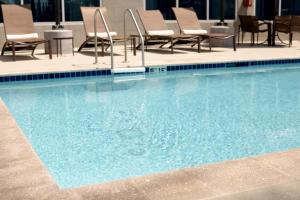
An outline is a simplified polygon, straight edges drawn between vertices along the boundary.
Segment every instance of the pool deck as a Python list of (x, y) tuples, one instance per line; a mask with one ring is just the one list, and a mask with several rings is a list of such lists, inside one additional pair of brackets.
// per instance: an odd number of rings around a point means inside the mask
[[(300, 41), (294, 41), (291, 48), (282, 45), (278, 45), (274, 47), (269, 47), (265, 45), (251, 47), (248, 45), (242, 45), (237, 47), (237, 51), (235, 52), (230, 48), (226, 48), (214, 47), (210, 53), (207, 48), (203, 46), (201, 53), (197, 53), (196, 47), (192, 49), (185, 46), (178, 46), (175, 50), (173, 55), (168, 48), (161, 49), (157, 48), (152, 48), (145, 52), (145, 62), (146, 66), (157, 66), (177, 64), (206, 63), (226, 62), (233, 61), (264, 60), (300, 58)], [(75, 53), (75, 57), (69, 54), (57, 57), (53, 54), (53, 59), (49, 60), (48, 55), (44, 55), (42, 50), (38, 50), (35, 55), (35, 59), (31, 57), (29, 52), (18, 54), (16, 62), (12, 62), (12, 57), (9, 55), (0, 57), (0, 76), (23, 74), (48, 73), (57, 72), (84, 71), (100, 69), (110, 69), (110, 57), (108, 52), (106, 52), (104, 57), (99, 56), (99, 63), (94, 65), (94, 52), (90, 50), (80, 53)], [(128, 62), (124, 64), (124, 49), (121, 45), (114, 48), (115, 52), (115, 68), (137, 67), (141, 67), (141, 53), (139, 50), (136, 57), (132, 52), (128, 50)]]
[[(267, 200), (300, 199), (300, 148), (281, 152), (202, 166), (140, 177), (71, 189), (60, 189), (29, 143), (2, 100), (0, 98), (0, 200), (97, 200), (128, 200), (198, 200), (202, 199), (211, 200), (253, 200), (262, 199)], [(240, 47), (235, 53), (231, 49), (215, 48), (213, 52), (204, 51), (199, 54), (195, 52), (178, 51), (173, 55), (167, 53), (162, 54), (152, 51), (146, 53), (146, 65), (156, 65), (190, 63), (202, 63), (244, 60), (260, 60), (288, 58), (300, 58), (300, 42), (295, 41), (291, 49), (285, 46), (275, 47)], [(15, 62), (10, 62), (10, 56), (2, 57), (0, 63), (0, 75), (6, 75), (38, 73), (79, 70), (89, 70), (99, 68), (107, 68), (109, 64), (109, 57), (99, 58), (101, 64), (93, 65), (92, 52), (84, 54), (76, 54), (75, 57), (69, 55), (58, 58), (54, 57), (50, 62), (45, 55), (37, 55), (37, 59), (32, 60), (22, 56)], [(140, 55), (136, 57), (130, 56), (130, 66), (138, 66), (140, 62)], [(128, 64), (123, 64), (121, 56), (116, 56), (116, 66), (126, 68)], [(116, 52), (123, 50), (120, 46)]]

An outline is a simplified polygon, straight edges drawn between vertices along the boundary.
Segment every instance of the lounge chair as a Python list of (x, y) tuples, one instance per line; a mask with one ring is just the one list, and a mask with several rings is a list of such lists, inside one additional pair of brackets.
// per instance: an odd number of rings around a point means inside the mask
[(17, 50), (31, 50), (33, 56), (36, 48), (38, 44), (48, 43), (49, 53), (49, 58), (52, 59), (52, 52), (51, 45), (50, 41), (39, 38), (37, 33), (35, 32), (31, 9), (27, 6), (15, 5), (12, 4), (8, 5), (3, 4), (1, 5), (3, 16), (4, 29), (6, 41), (3, 46), (1, 54), (3, 56), (6, 51), (12, 51), (13, 61), (15, 61), (16, 57), (15, 55)]
[(236, 51), (235, 39), (235, 35), (230, 34), (216, 33), (208, 33), (207, 30), (202, 29), (201, 24), (200, 26), (199, 20), (196, 13), (193, 9), (194, 8), (174, 8), (176, 7), (172, 8), (172, 9), (175, 15), (178, 25), (180, 29), (180, 33), (186, 35), (197, 36), (200, 38), (200, 42), (199, 41), (198, 44), (200, 50), (200, 44), (201, 41), (205, 40), (209, 40), (209, 47), (211, 51), (211, 40), (214, 39), (220, 39), (222, 40), (232, 38), (234, 51)]
[(284, 44), (286, 44), (281, 38), (280, 39), (279, 33), (283, 33), (288, 34), (289, 40), (288, 44), (286, 45), (289, 45), (289, 48), (292, 44), (292, 42), (293, 36), (291, 23), (292, 21), (292, 17), (290, 16), (275, 16), (274, 24), (273, 28), (275, 33), (273, 37), (277, 36), (280, 42)]
[(291, 21), (292, 31), (295, 32), (300, 32), (300, 16), (295, 15), (293, 16), (292, 17)]
[(292, 33), (300, 32), (300, 16), (298, 16), (294, 15), (293, 17), (292, 15), (291, 24), (291, 29)]
[(183, 36), (177, 35), (175, 35), (174, 31), (169, 29), (168, 28), (160, 11), (158, 10), (148, 10), (138, 9), (137, 12), (142, 24), (145, 31), (145, 43), (146, 47), (150, 44), (152, 43), (157, 44), (161, 44), (160, 48), (169, 43), (171, 44), (170, 46), (171, 52), (173, 55), (174, 51), (174, 43), (178, 41), (188, 40), (192, 38), (190, 37)]
[[(113, 42), (124, 42), (129, 40), (133, 43), (135, 43), (135, 39), (131, 37), (126, 37), (124, 40), (124, 36), (118, 36), (117, 32), (112, 31), (112, 29), (110, 21), (108, 16), (108, 12), (106, 7), (80, 7), (81, 12), (83, 20), (84, 27), (86, 35), (86, 39), (81, 45), (78, 50), (79, 53), (83, 48), (90, 47), (94, 47), (95, 43), (94, 22), (94, 16), (96, 9), (100, 9), (102, 12), (113, 40)], [(108, 36), (103, 23), (101, 19), (97, 16), (97, 24), (98, 22), (97, 29), (97, 37), (99, 44), (102, 48), (102, 56), (104, 56), (104, 50), (105, 46), (110, 46)], [(136, 52), (134, 47), (134, 55), (136, 55)]]
[[(240, 23), (240, 25), (238, 35), (238, 45), (239, 43), (239, 37), (241, 31), (242, 35), (242, 44), (243, 42), (244, 36), (247, 32), (251, 33), (251, 44), (252, 46), (255, 42), (255, 34), (257, 34), (257, 45), (258, 43), (259, 33), (266, 32), (268, 32), (268, 37), (262, 44), (268, 41), (269, 46), (270, 44), (271, 39), (270, 37), (271, 29), (270, 31), (271, 26), (268, 26), (268, 23), (264, 22), (260, 22), (258, 18), (255, 16), (239, 15)], [(266, 26), (267, 26), (267, 28), (263, 28)]]

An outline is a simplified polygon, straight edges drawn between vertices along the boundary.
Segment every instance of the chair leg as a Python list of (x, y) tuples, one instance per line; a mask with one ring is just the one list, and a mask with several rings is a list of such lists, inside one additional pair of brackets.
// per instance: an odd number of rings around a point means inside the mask
[(170, 42), (171, 41), (168, 41), (164, 43), (159, 46), (159, 48), (162, 48)]
[[(105, 49), (105, 51), (109, 51), (108, 50), (111, 46), (112, 45), (108, 45)], [(113, 43), (114, 43), (114, 42), (113, 41)]]
[(256, 44), (255, 43), (255, 33), (252, 33), (252, 45)]
[(199, 54), (201, 50), (201, 48), (200, 44), (201, 46), (200, 37), (199, 35), (197, 38), (198, 52)]
[(101, 39), (101, 56), (104, 57), (104, 41), (105, 40)]
[(145, 44), (145, 51), (148, 51), (148, 40), (146, 36), (145, 38), (144, 44), (145, 42), (144, 46)]
[(238, 30), (238, 46), (240, 43), (240, 30)]
[(131, 41), (132, 41), (132, 45), (133, 51), (134, 56), (136, 56), (136, 39), (134, 36)]
[(243, 43), (245, 34), (246, 33), (242, 32), (242, 45)]
[(72, 38), (72, 53), (74, 57), (74, 38)]
[(3, 56), (5, 52), (5, 49), (7, 45), (7, 43), (6, 41), (3, 45), (1, 53), (1, 56)]
[(31, 53), (32, 57), (34, 56), (34, 52), (37, 46), (38, 45), (34, 45)]
[(259, 34), (259, 33), (257, 33), (257, 44), (258, 46)]
[(15, 42), (12, 42), (12, 47), (13, 61), (15, 61), (16, 60), (15, 55)]
[(293, 33), (290, 33), (289, 36), (289, 47), (292, 45)]
[(60, 49), (59, 47), (60, 51), (60, 55), (62, 56), (62, 40), (59, 40)]
[(78, 51), (79, 52), (83, 49), (81, 48), (85, 48), (83, 47), (90, 41), (88, 39), (82, 43), (79, 48)]
[(236, 36), (234, 34), (232, 38), (233, 40), (233, 50), (236, 51)]
[(171, 44), (171, 54), (175, 53), (174, 52), (174, 47), (173, 40), (172, 36), (170, 40)]
[(49, 40), (46, 42), (48, 43), (48, 47), (49, 59), (52, 59), (52, 50), (51, 41)]
[(56, 52), (57, 58), (59, 55), (59, 43), (57, 38), (56, 40)]

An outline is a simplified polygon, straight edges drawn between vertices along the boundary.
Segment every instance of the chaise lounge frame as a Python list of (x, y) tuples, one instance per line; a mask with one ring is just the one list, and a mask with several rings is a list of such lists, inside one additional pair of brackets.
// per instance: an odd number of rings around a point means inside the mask
[[(81, 12), (83, 20), (84, 28), (86, 35), (86, 39), (80, 46), (77, 52), (81, 52), (83, 48), (90, 47), (94, 47), (95, 43), (94, 26), (94, 16), (96, 9), (100, 9), (101, 10), (103, 14), (113, 40), (113, 42), (120, 42), (131, 41), (132, 46), (135, 46), (135, 38), (130, 37), (118, 36), (116, 32), (110, 30), (112, 30), (112, 29), (110, 21), (108, 15), (108, 11), (106, 7), (80, 7)], [(101, 46), (101, 55), (104, 56), (105, 46), (107, 46), (107, 48), (106, 49), (110, 47), (108, 36), (102, 21), (98, 18), (96, 19), (98, 24), (97, 29), (98, 27), (97, 34), (97, 38), (99, 46)], [(134, 55), (136, 55), (136, 50), (134, 47), (133, 50)]]
[(223, 40), (232, 38), (233, 48), (234, 51), (236, 51), (236, 38), (234, 34), (214, 33), (209, 33), (200, 26), (199, 20), (196, 13), (193, 8), (177, 8), (173, 7), (172, 9), (175, 15), (180, 31), (181, 34), (193, 36), (198, 38), (196, 43), (192, 44), (194, 45), (198, 45), (198, 49), (200, 49), (201, 42), (208, 39), (209, 44), (209, 48), (211, 52), (211, 41), (215, 39), (219, 40)]
[(160, 11), (158, 10), (151, 10), (137, 9), (137, 12), (144, 29), (145, 33), (144, 36), (146, 49), (149, 44), (150, 43), (161, 44), (160, 47), (161, 48), (166, 45), (170, 43), (169, 47), (172, 55), (174, 52), (174, 46), (177, 42), (182, 41), (190, 42), (194, 37), (182, 35), (176, 35), (173, 30), (168, 29), (168, 28)]
[(1, 53), (2, 57), (6, 51), (12, 51), (12, 57), (14, 62), (16, 59), (16, 51), (27, 50), (31, 50), (31, 55), (34, 56), (34, 52), (37, 46), (40, 44), (48, 43), (49, 59), (52, 59), (52, 51), (51, 44), (50, 40), (46, 40), (39, 38), (37, 33), (34, 32), (34, 25), (31, 8), (27, 5), (2, 4), (1, 6), (3, 15), (3, 19), (5, 36), (6, 40), (4, 44)]

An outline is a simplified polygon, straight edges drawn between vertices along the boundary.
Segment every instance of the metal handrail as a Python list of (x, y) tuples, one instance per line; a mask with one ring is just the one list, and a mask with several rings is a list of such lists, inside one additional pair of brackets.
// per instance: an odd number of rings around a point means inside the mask
[(96, 20), (97, 14), (99, 14), (102, 21), (104, 25), (106, 32), (108, 36), (111, 47), (110, 56), (111, 54), (111, 69), (114, 69), (114, 59), (113, 46), (113, 42), (112, 37), (109, 31), (106, 21), (102, 12), (98, 7), (95, 11), (94, 16), (94, 27), (95, 45), (95, 63), (93, 64), (97, 64), (98, 62), (98, 45), (97, 28), (97, 24)]
[(139, 37), (141, 42), (142, 54), (142, 67), (145, 67), (145, 63), (144, 46), (144, 39), (139, 27), (133, 13), (131, 9), (126, 9), (124, 15), (124, 45), (125, 57), (125, 61), (123, 62), (127, 62), (127, 50), (126, 33), (126, 14), (129, 13), (133, 21), (137, 31), (138, 31)]

